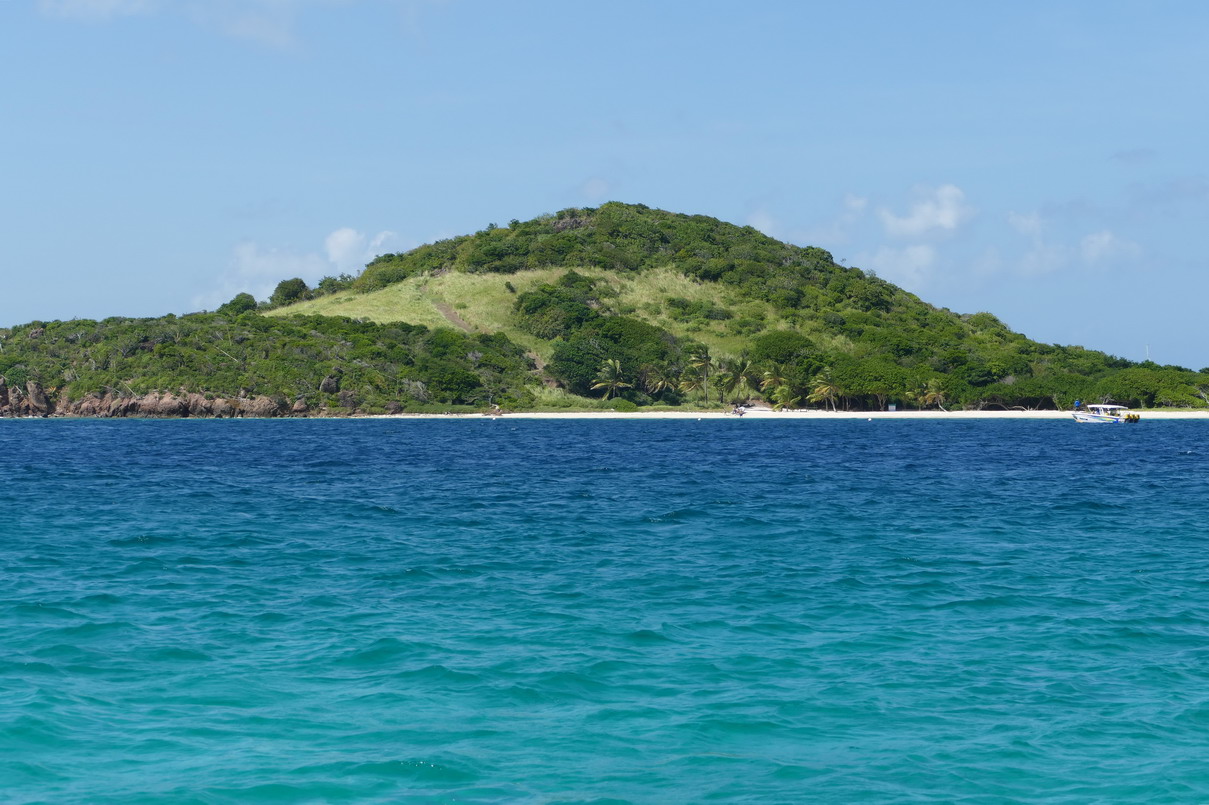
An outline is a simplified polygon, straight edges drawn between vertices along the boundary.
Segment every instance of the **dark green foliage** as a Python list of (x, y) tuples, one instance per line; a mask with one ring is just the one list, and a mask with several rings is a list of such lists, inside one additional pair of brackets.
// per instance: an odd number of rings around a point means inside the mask
[(573, 393), (585, 396), (589, 395), (593, 384), (601, 367), (610, 356), (609, 346), (598, 339), (586, 337), (574, 337), (566, 341), (555, 342), (552, 361), (546, 368), (559, 382)]
[[(214, 313), (150, 319), (77, 320), (13, 328), (0, 353), (0, 374), (11, 386), (31, 379), (69, 401), (91, 394), (141, 395), (151, 392), (197, 392), (211, 397), (264, 396), (305, 400), (310, 406), (375, 411), (408, 409), (425, 404), (484, 405), (490, 401), (521, 405), (531, 397), (525, 388), (532, 367), (523, 350), (502, 335), (474, 335), (446, 329), (434, 330), (407, 324), (377, 324), (344, 318), (316, 316), (271, 317)], [(340, 394), (320, 391), (325, 375), (340, 374)]]
[(1107, 399), (1128, 405), (1148, 407), (1159, 406), (1190, 406), (1198, 404), (1198, 395), (1188, 377), (1193, 374), (1187, 370), (1173, 367), (1160, 367), (1152, 363), (1145, 363), (1138, 366), (1118, 371), (1104, 377), (1095, 386), (1094, 399)]
[[(503, 271), (550, 266), (591, 267), (624, 272), (670, 266), (699, 281), (721, 283), (740, 298), (770, 305), (787, 321), (838, 337), (852, 346), (829, 355), (798, 333), (757, 335), (747, 355), (766, 371), (771, 368), (788, 391), (808, 397), (813, 376), (827, 365), (848, 406), (881, 406), (891, 401), (914, 405), (942, 393), (950, 404), (1033, 407), (1069, 405), (1073, 388), (1086, 398), (1111, 397), (1123, 402), (1202, 404), (1192, 373), (1174, 369), (1161, 380), (1128, 376), (1100, 385), (1100, 381), (1134, 364), (1088, 349), (1037, 344), (1014, 332), (989, 312), (962, 316), (929, 305), (889, 283), (856, 268), (839, 266), (825, 250), (781, 243), (754, 230), (703, 216), (682, 215), (613, 201), (598, 208), (570, 209), (525, 222), (513, 221), (505, 231), (497, 228), (374, 261), (357, 282), (362, 287), (376, 287), (428, 270)], [(516, 309), (521, 328), (540, 337), (565, 339), (557, 346), (551, 372), (577, 393), (586, 393), (604, 358), (618, 358), (615, 345), (599, 337), (599, 322), (612, 313), (591, 282), (571, 272), (566, 284), (544, 285), (518, 297)], [(726, 329), (736, 335), (758, 334), (764, 327), (758, 319), (739, 317), (713, 303), (669, 297), (662, 306), (672, 319), (701, 328), (729, 319)], [(627, 372), (640, 373), (641, 367), (627, 366)], [(653, 367), (658, 377), (668, 366)]]
[(732, 312), (709, 301), (690, 301), (686, 299), (675, 297), (671, 297), (666, 300), (665, 306), (669, 313), (670, 317), (677, 321), (704, 323), (710, 321), (725, 321), (733, 318)]
[(310, 290), (305, 281), (300, 278), (294, 278), (280, 281), (270, 298), (269, 303), (275, 308), (310, 298)]
[[(355, 284), (364, 289), (379, 288), (426, 271), (449, 270), (512, 272), (520, 269), (553, 266), (583, 266), (625, 271), (675, 264), (694, 277), (758, 286), (770, 279), (768, 265), (795, 264), (793, 273), (816, 264), (831, 265), (830, 255), (820, 249), (803, 249), (778, 242), (749, 227), (739, 227), (704, 216), (683, 216), (643, 206), (611, 202), (599, 208), (571, 209), (525, 222), (515, 222), (506, 229), (491, 228), (470, 236), (443, 241), (402, 254), (383, 255), (370, 263)], [(781, 292), (781, 298), (797, 303), (796, 280), (772, 282), (771, 292)]]
[(375, 290), (426, 272), (430, 273), (453, 269), (456, 261), (459, 248), (472, 240), (471, 236), (462, 236), (425, 245), (406, 253), (381, 255), (370, 262), (353, 284), (356, 289), (368, 291)]
[(639, 385), (640, 373), (644, 367), (672, 367), (679, 371), (685, 350), (684, 346), (664, 330), (637, 319), (622, 316), (598, 317), (591, 324), (576, 331), (565, 340), (556, 342), (552, 361), (547, 368), (550, 373), (575, 394), (592, 395), (591, 387), (601, 367), (606, 360), (613, 359), (620, 361), (624, 380), (634, 386)]
[(752, 361), (762, 364), (796, 365), (804, 362), (813, 363), (817, 361), (818, 353), (812, 342), (800, 333), (789, 330), (778, 330), (761, 335), (753, 341), (749, 354)]
[(561, 277), (557, 284), (543, 284), (518, 296), (514, 306), (521, 328), (542, 338), (551, 339), (568, 334), (598, 317), (596, 310), (601, 303), (596, 290), (596, 282), (572, 270)]
[(318, 283), (316, 287), (312, 292), (312, 296), (316, 297), (335, 293), (346, 290), (351, 289), (355, 280), (355, 277), (346, 273), (343, 273), (338, 276), (324, 276)]
[[(930, 305), (871, 274), (838, 264), (822, 249), (781, 243), (754, 230), (709, 218), (611, 202), (598, 208), (570, 209), (438, 242), (375, 259), (359, 277), (326, 277), (312, 290), (299, 277), (280, 282), (270, 302), (273, 307), (337, 291), (378, 289), (414, 276), (452, 271), (507, 273), (554, 266), (569, 269), (559, 280), (515, 294), (515, 321), (526, 333), (554, 341), (548, 375), (578, 395), (619, 394), (633, 404), (741, 398), (757, 392), (778, 405), (826, 404), (861, 409), (887, 406), (1068, 407), (1075, 398), (1138, 405), (1204, 406), (1209, 397), (1209, 373), (1132, 362), (1092, 350), (1032, 342), (987, 312), (963, 316)], [(522, 351), (504, 337), (316, 317), (265, 318), (255, 314), (256, 301), (243, 293), (212, 314), (146, 319), (35, 323), (0, 332), (0, 373), (14, 389), (32, 380), (62, 395), (187, 390), (216, 395), (261, 394), (345, 411), (497, 404), (522, 408), (532, 398), (525, 385), (537, 382)], [(727, 303), (671, 297), (619, 308), (608, 282), (587, 277), (574, 268), (623, 273), (669, 267), (696, 281), (724, 286), (702, 294)], [(707, 330), (751, 340), (731, 354), (703, 360), (698, 346), (633, 316), (662, 312), (692, 332)], [(340, 368), (339, 390), (319, 391), (319, 385)], [(597, 388), (608, 361), (609, 392)]]
[(219, 307), (217, 312), (222, 314), (231, 315), (237, 315), (241, 313), (253, 311), (257, 309), (258, 304), (255, 299), (250, 293), (238, 293), (233, 299)]

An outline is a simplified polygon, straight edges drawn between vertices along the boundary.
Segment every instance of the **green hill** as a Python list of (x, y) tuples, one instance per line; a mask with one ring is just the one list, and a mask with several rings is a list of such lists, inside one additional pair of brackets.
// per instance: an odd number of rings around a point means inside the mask
[[(866, 272), (837, 264), (825, 250), (781, 243), (756, 231), (703, 216), (682, 215), (637, 205), (610, 203), (595, 209), (573, 209), (468, 235), (377, 258), (346, 289), (272, 311), (363, 317), (377, 322), (405, 321), (503, 334), (528, 350), (563, 385), (587, 394), (580, 365), (578, 383), (555, 358), (575, 342), (589, 340), (597, 323), (609, 318), (640, 321), (675, 339), (688, 353), (708, 352), (710, 359), (729, 372), (756, 360), (746, 386), (768, 385), (768, 395), (787, 405), (830, 402), (829, 385), (838, 403), (856, 407), (879, 407), (892, 399), (900, 403), (1043, 407), (1068, 406), (1076, 399), (1110, 398), (1136, 405), (1202, 406), (1205, 402), (1198, 390), (1209, 378), (1180, 368), (1134, 363), (1096, 351), (1038, 343), (1010, 330), (990, 313), (960, 315), (934, 306)], [(643, 366), (622, 364), (622, 381), (631, 384), (624, 394), (641, 402), (675, 395), (653, 394), (643, 381)], [(578, 302), (554, 290), (569, 270), (593, 283)], [(570, 316), (574, 326), (551, 326), (577, 304), (588, 306), (591, 322)], [(646, 369), (673, 370), (681, 384), (689, 373), (684, 363)], [(793, 333), (797, 350), (772, 350), (772, 343), (787, 343)], [(602, 363), (610, 358), (605, 348), (587, 357)]]
[(609, 203), (597, 208), (571, 209), (375, 258), (358, 277), (327, 277), (314, 290), (297, 278), (283, 280), (267, 304), (241, 294), (215, 312), (145, 319), (32, 323), (0, 331), (0, 415), (64, 413), (106, 415), (304, 415), (411, 410), (479, 410), (494, 405), (515, 408), (723, 404), (758, 397), (782, 407), (830, 406), (867, 410), (886, 406), (1069, 407), (1076, 398), (1138, 405), (1204, 407), (1209, 375), (1116, 358), (1096, 351), (1038, 343), (1012, 331), (989, 312), (961, 315), (937, 308), (867, 272), (839, 265), (822, 249), (784, 244), (747, 227), (635, 205)]

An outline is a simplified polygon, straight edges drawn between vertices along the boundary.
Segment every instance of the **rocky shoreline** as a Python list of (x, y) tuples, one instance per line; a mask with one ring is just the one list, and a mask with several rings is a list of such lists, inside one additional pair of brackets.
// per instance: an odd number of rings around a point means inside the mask
[[(0, 377), (0, 417), (48, 417), (53, 416), (107, 418), (139, 417), (164, 418), (304, 417), (333, 415), (326, 408), (312, 409), (304, 400), (290, 401), (263, 395), (251, 397), (212, 397), (197, 393), (150, 393), (142, 395), (107, 392), (103, 394), (90, 393), (77, 400), (61, 399), (34, 381), (27, 382), (24, 387), (10, 386)], [(349, 411), (334, 415), (346, 415), (355, 412)]]

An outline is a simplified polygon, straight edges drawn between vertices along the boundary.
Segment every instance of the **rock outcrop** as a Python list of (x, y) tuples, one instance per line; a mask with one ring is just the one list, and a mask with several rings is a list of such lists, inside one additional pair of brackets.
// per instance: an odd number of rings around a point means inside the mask
[(337, 368), (329, 375), (324, 377), (320, 384), (319, 389), (322, 393), (331, 394), (335, 394), (339, 392), (341, 388), (342, 371)]
[(27, 410), (26, 415), (44, 417), (48, 416), (54, 412), (54, 407), (40, 383), (31, 380), (26, 383), (26, 404)]
[(169, 418), (197, 417), (202, 418), (310, 416), (323, 413), (322, 409), (314, 412), (303, 398), (294, 401), (262, 395), (251, 397), (209, 397), (195, 392), (153, 392), (142, 395), (125, 394), (108, 391), (104, 393), (90, 393), (74, 400), (58, 398), (35, 381), (28, 381), (24, 387), (10, 386), (5, 378), (0, 377), (0, 416), (20, 417), (35, 416), (41, 417), (54, 416), (114, 418), (130, 417)]

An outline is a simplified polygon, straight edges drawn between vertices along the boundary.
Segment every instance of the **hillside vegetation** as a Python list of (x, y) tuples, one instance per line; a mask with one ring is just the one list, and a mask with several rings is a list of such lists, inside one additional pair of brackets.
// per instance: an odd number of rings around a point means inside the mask
[[(612, 202), (597, 209), (572, 209), (376, 258), (344, 291), (295, 304), (282, 310), (361, 316), (377, 321), (412, 321), (501, 333), (526, 347), (560, 384), (579, 394), (601, 394), (591, 388), (614, 356), (620, 361), (620, 395), (641, 403), (706, 397), (701, 385), (713, 369), (712, 393), (723, 399), (759, 393), (775, 404), (797, 407), (810, 404), (873, 408), (887, 404), (1025, 407), (1067, 407), (1076, 399), (1106, 399), (1142, 406), (1203, 406), (1208, 376), (1180, 368), (1132, 362), (1083, 348), (1041, 344), (1012, 331), (989, 312), (961, 315), (934, 306), (860, 269), (839, 266), (825, 250), (782, 243), (753, 230), (702, 216), (689, 216)], [(619, 354), (599, 330), (610, 319), (647, 323), (680, 347), (663, 362), (647, 363)], [(574, 346), (589, 342), (596, 344), (573, 370), (567, 363)]]
[[(179, 411), (187, 397), (192, 414), (240, 411), (298, 414), (568, 406), (720, 405), (759, 397), (778, 407), (882, 408), (888, 405), (927, 407), (1069, 407), (1075, 399), (1112, 401), (1138, 406), (1205, 406), (1209, 374), (1129, 361), (1084, 348), (1041, 344), (1012, 331), (989, 312), (961, 315), (932, 306), (871, 274), (837, 264), (825, 250), (781, 243), (747, 226), (613, 202), (593, 209), (571, 209), (375, 258), (359, 276), (326, 277), (313, 289), (297, 277), (283, 280), (267, 304), (242, 294), (215, 312), (147, 319), (30, 323), (0, 333), (0, 413)], [(121, 401), (153, 394), (161, 403), (138, 408)]]

